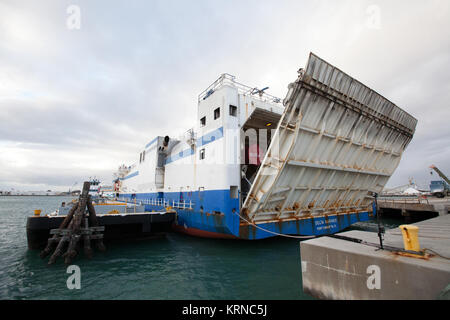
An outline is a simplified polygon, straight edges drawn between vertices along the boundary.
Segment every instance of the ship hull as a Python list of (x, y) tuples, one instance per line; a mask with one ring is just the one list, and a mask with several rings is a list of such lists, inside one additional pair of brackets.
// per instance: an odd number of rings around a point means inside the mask
[[(164, 197), (159, 193), (122, 194), (119, 200), (127, 202), (144, 204), (146, 211), (160, 211), (168, 207), (177, 212), (176, 218), (172, 226), (173, 231), (204, 238), (257, 240), (278, 236), (320, 236), (339, 232), (349, 227), (354, 223), (371, 220), (375, 215), (375, 210), (370, 211), (348, 212), (319, 216), (314, 216), (258, 222), (257, 224), (252, 224), (241, 218), (238, 208), (239, 199), (230, 199), (228, 190), (216, 190), (214, 191), (203, 191), (200, 196), (198, 192), (186, 193), (164, 193)], [(191, 208), (177, 208), (172, 205), (179, 203), (181, 197), (187, 207), (190, 203)], [(165, 205), (154, 205), (155, 201), (162, 201)]]

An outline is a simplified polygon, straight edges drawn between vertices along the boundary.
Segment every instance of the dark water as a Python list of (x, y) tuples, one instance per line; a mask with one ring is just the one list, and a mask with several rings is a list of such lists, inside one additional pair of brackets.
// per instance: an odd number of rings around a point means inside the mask
[[(36, 209), (42, 209), (44, 213), (52, 212), (62, 201), (68, 202), (72, 198), (62, 197), (40, 197), (0, 197), (0, 299), (313, 299), (302, 292), (299, 244), (298, 240), (279, 237), (260, 241), (246, 241), (202, 239), (180, 234), (172, 233), (163, 238), (119, 243), (108, 244), (106, 253), (95, 252), (92, 260), (85, 259), (82, 254), (72, 262), (81, 268), (81, 290), (69, 290), (65, 284), (69, 275), (61, 257), (55, 265), (47, 266), (46, 261), (39, 258), (39, 251), (28, 250), (26, 240), (26, 219)], [(368, 230), (374, 226), (376, 222), (367, 222)], [(395, 226), (400, 223), (392, 221), (390, 225)], [(364, 225), (357, 228), (364, 229)]]

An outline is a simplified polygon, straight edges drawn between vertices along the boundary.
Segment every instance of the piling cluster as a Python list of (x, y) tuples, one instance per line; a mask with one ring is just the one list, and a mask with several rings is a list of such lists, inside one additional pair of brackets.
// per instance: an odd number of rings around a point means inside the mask
[(80, 239), (83, 243), (84, 254), (89, 258), (92, 258), (93, 252), (91, 245), (91, 240), (98, 251), (106, 251), (103, 241), (103, 236), (104, 226), (99, 226), (92, 200), (89, 194), (90, 182), (84, 182), (82, 192), (78, 200), (72, 207), (58, 229), (53, 229), (49, 232), (52, 236), (48, 239), (48, 243), (46, 247), (40, 254), (41, 259), (47, 257), (52, 251), (56, 247), (48, 262), (49, 265), (55, 263), (58, 257), (63, 256), (65, 264), (70, 264), (76, 256), (81, 247)]

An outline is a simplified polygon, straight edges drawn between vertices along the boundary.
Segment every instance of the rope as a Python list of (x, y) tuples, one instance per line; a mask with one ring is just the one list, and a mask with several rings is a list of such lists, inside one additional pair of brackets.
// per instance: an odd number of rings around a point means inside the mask
[[(261, 230), (269, 233), (275, 235), (290, 238), (302, 239), (306, 239), (315, 238), (315, 236), (296, 236), (292, 235), (282, 234), (260, 227), (244, 218), (239, 213), (235, 212), (233, 212), (237, 215), (243, 220), (249, 224)], [(438, 256), (448, 260), (450, 260), (450, 258), (442, 255), (435, 251), (430, 249), (425, 248), (423, 251), (424, 252), (428, 251), (433, 253)]]
[(244, 218), (238, 213), (237, 212), (233, 212), (237, 215), (243, 220), (249, 224), (254, 226), (254, 227), (266, 232), (270, 233), (274, 235), (290, 238), (302, 239), (306, 239), (315, 238), (315, 236), (298, 236), (283, 234), (271, 231), (267, 229), (260, 227)]
[(448, 257), (446, 257), (433, 250), (425, 248), (424, 250), (423, 248), (423, 252), (424, 252), (428, 251), (433, 253), (438, 256), (445, 259), (450, 260), (450, 258)]

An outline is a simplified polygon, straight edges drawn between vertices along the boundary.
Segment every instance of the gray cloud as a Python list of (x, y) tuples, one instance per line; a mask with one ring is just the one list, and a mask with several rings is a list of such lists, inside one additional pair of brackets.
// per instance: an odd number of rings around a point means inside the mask
[[(89, 176), (95, 175), (110, 182), (112, 172), (119, 164), (136, 160), (139, 150), (156, 135), (174, 134), (194, 126), (197, 95), (223, 72), (234, 74), (239, 81), (254, 86), (270, 86), (269, 92), (283, 98), (289, 83), (295, 79), (298, 68), (305, 65), (309, 50), (314, 52), (374, 89), (419, 119), (416, 134), (388, 186), (406, 184), (410, 176), (426, 187), (430, 179), (428, 166), (434, 163), (450, 174), (449, 126), (450, 76), (450, 10), (448, 1), (356, 1), (193, 1), (135, 1), (129, 2), (93, 1), (76, 1), (81, 9), (81, 30), (70, 30), (66, 28), (67, 8), (73, 1), (2, 1), (0, 9), (0, 188), (21, 187), (29, 189), (44, 188), (65, 188)], [(380, 9), (380, 29), (368, 28), (368, 7), (374, 4)]]

